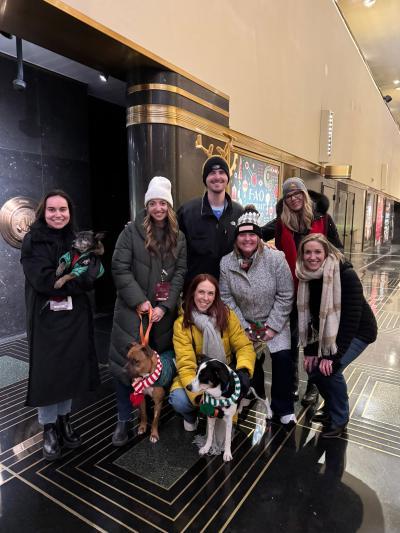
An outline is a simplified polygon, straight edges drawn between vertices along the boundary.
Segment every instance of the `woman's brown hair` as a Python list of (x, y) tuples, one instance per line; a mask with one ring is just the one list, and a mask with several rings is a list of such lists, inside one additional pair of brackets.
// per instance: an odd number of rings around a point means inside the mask
[[(175, 212), (168, 202), (167, 204), (167, 215), (165, 225), (165, 238), (163, 241), (163, 249), (167, 253), (171, 253), (175, 259), (177, 256), (177, 247), (179, 228)], [(161, 243), (156, 238), (154, 232), (154, 223), (150, 215), (146, 213), (143, 224), (145, 232), (145, 247), (149, 252), (151, 254), (161, 256)]]
[(67, 193), (60, 189), (53, 189), (45, 194), (40, 201), (36, 209), (35, 214), (35, 221), (40, 221), (45, 223), (45, 218), (46, 202), (50, 197), (59, 196), (65, 199), (68, 205), (70, 220), (67, 226), (71, 226), (74, 230), (75, 226), (74, 209), (72, 201), (70, 197)]
[(222, 302), (220, 295), (219, 286), (216, 278), (209, 274), (199, 274), (191, 282), (187, 291), (183, 305), (184, 314), (183, 327), (188, 328), (193, 324), (193, 317), (192, 315), (193, 311), (196, 307), (194, 301), (194, 294), (198, 286), (202, 282), (207, 281), (213, 284), (215, 289), (215, 296), (214, 301), (210, 308), (208, 309), (206, 314), (215, 318), (217, 328), (222, 332), (226, 330), (228, 326), (228, 322), (229, 310), (226, 305)]

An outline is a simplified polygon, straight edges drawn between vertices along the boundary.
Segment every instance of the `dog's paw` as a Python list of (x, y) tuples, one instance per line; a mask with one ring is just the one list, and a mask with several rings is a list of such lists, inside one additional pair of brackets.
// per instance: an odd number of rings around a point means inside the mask
[(159, 435), (151, 434), (150, 438), (149, 439), (151, 443), (157, 443), (159, 440)]
[(223, 459), (226, 463), (227, 462), (231, 461), (233, 457), (232, 456), (231, 452), (229, 451), (225, 451), (223, 455)]
[(58, 280), (57, 280), (54, 285), (55, 290), (56, 289), (60, 289), (63, 285), (62, 281), (60, 280), (62, 279)]
[(204, 455), (208, 453), (209, 449), (209, 446), (203, 446), (203, 447), (199, 449), (199, 453), (200, 455)]
[(269, 420), (271, 420), (273, 416), (273, 414), (271, 410), (269, 409), (266, 414), (266, 418)]

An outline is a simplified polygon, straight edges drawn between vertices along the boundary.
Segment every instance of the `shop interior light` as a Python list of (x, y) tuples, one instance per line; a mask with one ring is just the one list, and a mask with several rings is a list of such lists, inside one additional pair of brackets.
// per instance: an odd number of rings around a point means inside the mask
[(396, 79), (392, 81), (394, 82), (393, 83), (396, 85), (400, 84), (400, 80)]
[(366, 7), (371, 7), (375, 4), (376, 0), (363, 0), (363, 5)]

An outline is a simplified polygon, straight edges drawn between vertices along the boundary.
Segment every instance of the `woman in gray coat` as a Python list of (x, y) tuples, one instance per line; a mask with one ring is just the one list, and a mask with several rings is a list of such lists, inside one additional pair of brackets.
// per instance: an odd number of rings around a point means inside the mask
[(140, 342), (140, 321), (138, 312), (145, 313), (152, 309), (152, 326), (149, 344), (160, 355), (173, 349), (172, 339), (174, 322), (177, 315), (178, 299), (182, 289), (186, 270), (186, 242), (183, 233), (179, 231), (171, 193), (171, 183), (167, 178), (156, 176), (150, 182), (145, 197), (145, 210), (138, 214), (134, 222), (126, 227), (119, 236), (112, 260), (112, 273), (117, 292), (110, 346), (110, 369), (115, 379), (118, 414), (118, 422), (113, 435), (112, 441), (115, 446), (122, 446), (128, 441), (128, 425), (131, 415), (132, 407), (129, 399), (131, 391), (130, 381), (124, 370), (128, 348), (132, 342)]
[(222, 258), (221, 263), (220, 288), (222, 300), (235, 312), (248, 335), (255, 343), (266, 343), (271, 354), (272, 366), (271, 408), (282, 424), (293, 424), (297, 422), (294, 413), (292, 390), (293, 368), (290, 349), (291, 342), (289, 316), (292, 309), (294, 293), (293, 280), (283, 252), (264, 247), (261, 237), (261, 229), (258, 223), (259, 213), (253, 206), (246, 206), (244, 213), (238, 220), (234, 250)]

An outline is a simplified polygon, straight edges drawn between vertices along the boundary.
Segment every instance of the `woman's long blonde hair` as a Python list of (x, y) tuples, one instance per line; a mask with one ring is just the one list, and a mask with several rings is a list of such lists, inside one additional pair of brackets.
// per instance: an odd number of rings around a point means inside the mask
[(167, 207), (167, 215), (165, 223), (165, 232), (162, 247), (160, 242), (156, 239), (154, 229), (155, 226), (152, 217), (147, 213), (144, 218), (143, 226), (145, 231), (145, 247), (149, 252), (151, 254), (160, 256), (163, 250), (167, 254), (171, 254), (175, 259), (177, 256), (177, 247), (179, 228), (177, 218), (175, 212), (168, 202)]
[(281, 221), (286, 227), (292, 231), (299, 232), (303, 232), (310, 229), (312, 222), (314, 218), (313, 208), (313, 204), (308, 192), (300, 191), (296, 192), (303, 194), (304, 201), (303, 206), (301, 210), (297, 212), (290, 209), (284, 198), (283, 201), (283, 207), (281, 217)]

